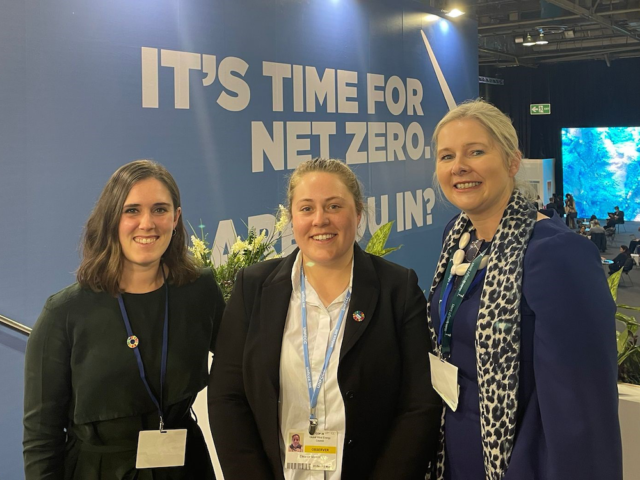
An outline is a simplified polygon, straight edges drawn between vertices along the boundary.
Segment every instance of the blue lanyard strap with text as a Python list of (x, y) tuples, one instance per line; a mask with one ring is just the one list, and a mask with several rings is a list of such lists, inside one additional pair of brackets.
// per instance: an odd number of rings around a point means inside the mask
[[(163, 276), (165, 291), (165, 309), (163, 331), (162, 349), (160, 379), (160, 399), (159, 401), (153, 393), (147, 380), (143, 363), (139, 349), (137, 346), (133, 349), (137, 362), (140, 376), (151, 399), (157, 407), (160, 420), (160, 430), (164, 430), (163, 412), (162, 408), (163, 388), (165, 382), (167, 361), (168, 339), (168, 319), (169, 315), (168, 298), (169, 295), (167, 283), (164, 274), (164, 270), (161, 266)], [(128, 335), (132, 338), (133, 334), (121, 293), (118, 298), (119, 305)]]
[(351, 295), (351, 289), (348, 290), (342, 305), (336, 325), (331, 335), (324, 362), (320, 375), (317, 381), (315, 389), (313, 388), (312, 375), (309, 358), (307, 321), (306, 294), (305, 279), (303, 269), (301, 266), (300, 273), (301, 302), (302, 324), (302, 334), (306, 379), (309, 393), (310, 403), (310, 421), (309, 432), (312, 436), (317, 429), (318, 421), (315, 413), (319, 394), (322, 385), (325, 377), (327, 367), (335, 346), (337, 339)]
[(467, 292), (481, 281), (487, 269), (485, 269), (474, 279), (475, 275), (478, 270), (481, 261), (485, 254), (483, 251), (473, 261), (468, 268), (455, 292), (448, 309), (447, 304), (452, 291), (455, 278), (451, 273), (453, 267), (451, 259), (447, 268), (441, 290), (441, 296), (439, 304), (440, 324), (438, 335), (438, 340), (441, 345), (441, 351), (443, 355), (448, 355), (451, 351), (451, 347), (453, 324), (453, 320)]

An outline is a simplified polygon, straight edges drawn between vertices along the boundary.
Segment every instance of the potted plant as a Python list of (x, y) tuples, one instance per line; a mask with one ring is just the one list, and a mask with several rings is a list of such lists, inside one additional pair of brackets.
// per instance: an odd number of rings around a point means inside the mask
[[(238, 271), (243, 268), (263, 261), (270, 258), (275, 258), (279, 257), (274, 248), (275, 243), (285, 230), (289, 221), (285, 207), (281, 205), (279, 209), (278, 220), (272, 234), (267, 235), (264, 230), (258, 233), (254, 228), (248, 229), (247, 237), (243, 240), (239, 235), (236, 241), (231, 247), (225, 263), (215, 267), (211, 257), (212, 251), (204, 230), (205, 226), (201, 222), (199, 226), (200, 234), (189, 224), (192, 230), (191, 243), (189, 250), (198, 266), (212, 268), (216, 279), (222, 291), (225, 302), (230, 298)], [(394, 222), (392, 221), (381, 226), (370, 238), (365, 249), (367, 253), (381, 257), (399, 249), (402, 245), (395, 247), (385, 247)]]
[[(640, 346), (638, 343), (638, 331), (640, 324), (634, 317), (622, 313), (621, 310), (640, 311), (640, 307), (628, 306), (630, 305), (617, 304), (618, 310), (616, 313), (616, 318), (625, 328), (621, 331), (617, 331), (618, 372), (618, 378), (619, 382), (640, 385)], [(608, 282), (614, 301), (617, 301), (617, 292), (622, 270), (619, 270), (609, 277)]]

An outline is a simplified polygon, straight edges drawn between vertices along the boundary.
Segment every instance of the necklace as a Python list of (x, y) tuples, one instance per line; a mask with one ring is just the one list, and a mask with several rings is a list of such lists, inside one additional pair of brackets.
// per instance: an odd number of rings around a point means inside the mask
[[(453, 264), (452, 273), (458, 276), (463, 276), (466, 272), (470, 265), (480, 252), (484, 242), (482, 239), (471, 240), (471, 235), (468, 231), (461, 235), (458, 246), (458, 250), (454, 253), (452, 258)], [(489, 260), (489, 256), (485, 254), (480, 263), (479, 270), (486, 268)]]

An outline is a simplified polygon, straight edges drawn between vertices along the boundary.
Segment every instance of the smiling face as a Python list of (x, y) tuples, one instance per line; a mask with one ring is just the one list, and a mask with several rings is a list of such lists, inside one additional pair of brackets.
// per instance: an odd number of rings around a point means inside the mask
[(147, 178), (134, 184), (125, 200), (120, 219), (118, 234), (124, 260), (123, 269), (129, 269), (155, 267), (168, 247), (181, 212), (180, 208), (175, 209), (169, 191), (162, 182), (154, 178)]
[(442, 127), (437, 138), (437, 153), (436, 174), (440, 185), (447, 199), (470, 216), (480, 218), (501, 217), (514, 188), (514, 178), (519, 168), (520, 162), (519, 156), (512, 158), (508, 168), (503, 153), (498, 147), (485, 127), (478, 121), (472, 118), (464, 118), (450, 121)]
[(358, 224), (362, 215), (357, 213), (354, 198), (345, 185), (336, 174), (321, 172), (309, 172), (302, 177), (294, 190), (291, 205), (291, 216), (294, 237), (303, 255), (305, 263), (310, 261), (323, 266), (344, 266), (351, 260)]

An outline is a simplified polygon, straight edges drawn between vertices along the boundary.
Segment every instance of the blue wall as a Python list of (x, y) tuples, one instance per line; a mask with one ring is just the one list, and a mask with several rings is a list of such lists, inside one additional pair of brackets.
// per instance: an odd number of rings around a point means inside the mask
[[(299, 161), (321, 154), (347, 160), (358, 174), (376, 207), (364, 232), (365, 241), (385, 216), (396, 221), (389, 245), (405, 245), (389, 259), (415, 269), (427, 289), (439, 250), (442, 227), (455, 212), (432, 193), (434, 163), (428, 147), (435, 123), (448, 111), (446, 91), (458, 102), (477, 95), (477, 24), (464, 18), (452, 21), (431, 17), (420, 2), (335, 0), (145, 0), (134, 2), (119, 0), (72, 1), (0, 0), (0, 160), (1, 223), (0, 248), (0, 313), (32, 326), (47, 296), (73, 282), (82, 227), (104, 183), (117, 167), (136, 158), (153, 158), (170, 168), (182, 190), (184, 218), (196, 226), (202, 220), (216, 246), (216, 261), (223, 261), (228, 242), (246, 231), (245, 223), (269, 229), (278, 204), (284, 202), (285, 174)], [(21, 422), (23, 339), (0, 327), (0, 352), (2, 393), (0, 475), (7, 479), (21, 478)], [(401, 132), (395, 151), (388, 146), (390, 132)], [(290, 237), (277, 247), (292, 249)]]

